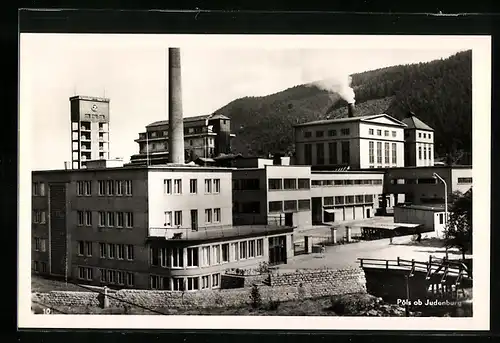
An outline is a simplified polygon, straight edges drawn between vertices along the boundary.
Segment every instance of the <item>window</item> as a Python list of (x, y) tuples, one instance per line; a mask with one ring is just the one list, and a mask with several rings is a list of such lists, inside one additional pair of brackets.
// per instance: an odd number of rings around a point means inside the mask
[(88, 226), (92, 226), (92, 212), (88, 211), (85, 211), (85, 225)]
[(106, 258), (107, 256), (107, 251), (106, 247), (107, 247), (105, 243), (99, 243), (100, 257), (101, 258)]
[(105, 269), (99, 269), (100, 273), (100, 279), (101, 283), (105, 283), (107, 280), (107, 273)]
[(432, 135), (431, 137), (431, 133), (428, 133), (428, 138), (431, 139)]
[(205, 223), (211, 223), (212, 221), (212, 209), (205, 209)]
[(84, 212), (82, 211), (77, 211), (78, 223), (79, 226), (83, 226), (84, 224), (85, 219), (84, 214)]
[(115, 244), (108, 244), (108, 256), (110, 259), (114, 259), (116, 256), (116, 248)]
[(123, 227), (124, 225), (124, 213), (122, 212), (118, 212), (116, 213), (117, 217), (117, 221), (116, 219), (117, 225), (117, 227)]
[(112, 270), (107, 270), (107, 278), (109, 283), (115, 283), (116, 277), (116, 272)]
[(129, 228), (133, 227), (133, 213), (131, 212), (126, 212), (125, 215), (125, 227)]
[(107, 195), (113, 195), (115, 194), (115, 190), (114, 183), (112, 180), (108, 180), (107, 179), (106, 184)]
[(106, 224), (106, 216), (105, 212), (100, 211), (99, 213), (98, 211), (99, 221), (99, 226), (105, 226)]
[(328, 130), (328, 136), (332, 137), (335, 136), (336, 136), (336, 130)]
[(165, 180), (164, 181), (164, 190), (165, 194), (172, 194), (172, 180), (168, 179), (167, 179)]
[(384, 131), (384, 136), (388, 137), (389, 135), (389, 131), (387, 130)]
[(221, 222), (221, 210), (220, 208), (216, 208), (215, 210), (214, 208), (214, 223), (218, 223)]
[(385, 164), (389, 164), (390, 160), (390, 144), (386, 142), (385, 144), (384, 142), (384, 148), (385, 152), (384, 158)]
[(324, 136), (324, 131), (316, 131), (316, 137), (319, 137), (317, 138), (322, 137)]
[(345, 136), (350, 134), (350, 129), (348, 128), (345, 128), (341, 129), (341, 135), (344, 135)]
[(312, 165), (312, 145), (310, 144), (305, 144), (304, 147), (304, 160), (306, 165)]
[(222, 244), (221, 248), (222, 252), (222, 262), (229, 262), (229, 245), (227, 242), (226, 244)]
[(328, 197), (324, 197), (323, 201), (323, 205), (325, 206), (329, 206), (334, 205), (334, 197), (332, 196)]
[(284, 189), (292, 189), (292, 190), (297, 188), (296, 184), (297, 180), (295, 179), (290, 179), (286, 178), (288, 179), (284, 179)]
[(85, 245), (83, 241), (79, 241), (77, 242), (78, 248), (78, 255), (80, 256), (84, 256), (85, 252)]
[(239, 247), (239, 258), (242, 259), (246, 259), (247, 257), (247, 241), (242, 241), (244, 242), (240, 242)]
[(117, 253), (117, 259), (123, 260), (125, 257), (125, 246), (123, 244), (119, 244), (115, 247), (117, 247), (116, 251)]
[(40, 224), (45, 224), (46, 222), (46, 212), (44, 211), (40, 211)]
[(41, 271), (42, 273), (46, 273), (47, 271), (47, 263), (45, 262), (41, 262)]
[(201, 289), (208, 289), (210, 287), (209, 284), (209, 275), (205, 275), (207, 276), (202, 276), (201, 279)]
[(373, 195), (365, 195), (364, 198), (365, 203), (373, 203)]
[(168, 265), (168, 253), (167, 248), (158, 248), (157, 251), (158, 251), (158, 255), (159, 263), (161, 267), (167, 267)]
[(364, 203), (364, 195), (356, 195), (355, 200), (357, 204), (361, 204)]
[(369, 163), (372, 164), (375, 162), (374, 155), (374, 143), (375, 142), (371, 141), (369, 143)]
[(374, 135), (374, 129), (369, 129), (369, 135)]
[(77, 195), (80, 196), (84, 195), (84, 185), (83, 181), (77, 181)]
[(459, 177), (457, 181), (458, 184), (472, 184), (473, 179), (471, 178), (473, 177)]
[(218, 273), (216, 274), (212, 274), (212, 288), (216, 288), (220, 286), (220, 274)]
[(304, 132), (304, 138), (310, 138), (312, 135), (313, 134), (309, 131), (305, 131), (307, 132)]
[(282, 189), (282, 179), (269, 179), (268, 182), (269, 190), (278, 190)]
[(418, 136), (420, 139), (421, 137), (421, 133), (419, 131)]
[(38, 261), (33, 261), (33, 269), (36, 273), (37, 271), (38, 273), (39, 269)]
[(127, 272), (126, 275), (126, 285), (129, 286), (134, 286), (134, 274), (129, 272)]
[(160, 264), (160, 253), (158, 248), (154, 247), (150, 247), (150, 264), (153, 266), (159, 266)]
[(348, 196), (346, 196), (346, 204), (353, 204), (354, 202), (354, 196), (350, 195)]
[(199, 281), (198, 277), (188, 277), (187, 280), (187, 289), (190, 290), (198, 290), (199, 288), (199, 284), (198, 286)]
[(190, 267), (197, 267), (199, 266), (198, 255), (198, 248), (187, 248), (187, 266)]
[(102, 196), (105, 195), (106, 188), (105, 187), (105, 181), (101, 180), (99, 180), (98, 183), (98, 187), (99, 187), (98, 191), (98, 195)]
[(214, 179), (213, 182), (213, 192), (216, 193), (220, 193), (220, 179)]
[(344, 196), (335, 196), (335, 204), (338, 205), (343, 205), (344, 203)]
[(238, 243), (231, 243), (231, 256), (230, 254), (231, 261), (237, 261), (238, 259)]
[(382, 163), (382, 142), (377, 142), (377, 163)]
[(212, 192), (212, 184), (211, 179), (205, 179), (204, 183), (205, 185), (205, 193), (208, 194)]
[(116, 195), (118, 196), (122, 196), (123, 194), (123, 181), (119, 180), (117, 181), (115, 181)]
[(125, 280), (125, 273), (121, 271), (117, 271), (116, 274), (117, 278), (116, 283), (120, 285), (124, 285), (125, 281), (124, 278)]
[(332, 164), (337, 164), (338, 162), (337, 146), (337, 142), (330, 142), (332, 143), (328, 143), (329, 155), (329, 163)]
[(397, 133), (396, 135), (396, 131), (392, 131), (392, 137), (396, 137)]
[(190, 194), (196, 194), (197, 192), (197, 179), (191, 179), (190, 182)]
[(308, 199), (298, 200), (298, 209), (301, 210), (306, 210), (304, 211), (310, 210), (310, 200)]
[(161, 288), (160, 285), (160, 277), (155, 275), (151, 275), (150, 278), (150, 289), (157, 290)]
[(115, 226), (115, 217), (113, 212), (107, 212), (107, 225), (108, 227), (112, 227)]
[(181, 248), (172, 248), (172, 261), (171, 266), (175, 268), (179, 268), (184, 266), (183, 259), (183, 249)]
[(124, 180), (125, 192), (124, 190), (125, 195), (130, 196), (132, 195), (132, 181), (130, 180), (126, 180), (125, 182)]
[(397, 164), (397, 150), (396, 150), (397, 148), (396, 143), (392, 143), (392, 164)]
[(324, 149), (324, 144), (322, 143), (317, 143), (316, 146), (317, 164), (321, 165), (324, 164), (324, 156), (325, 158)]
[(345, 141), (341, 143), (341, 151), (342, 163), (345, 164), (349, 163), (350, 161), (350, 143), (347, 141)]
[(172, 226), (172, 211), (168, 211), (164, 212), (164, 214), (165, 217), (164, 222), (165, 226), (169, 227)]
[(281, 212), (282, 210), (282, 202), (280, 201), (272, 201), (270, 202), (269, 203), (269, 212)]
[(439, 224), (444, 224), (444, 216), (441, 212), (439, 215)]
[(306, 178), (299, 178), (298, 181), (298, 189), (310, 189), (310, 179)]
[(184, 291), (184, 279), (182, 278), (172, 278), (172, 290), (177, 291)]
[(257, 239), (256, 250), (256, 256), (262, 256), (263, 254), (263, 239)]
[[(206, 246), (201, 248), (201, 266), (210, 266), (211, 262), (210, 257), (210, 247), (208, 246)], [(189, 264), (188, 265), (189, 267)]]
[(85, 242), (85, 244), (86, 256), (91, 257), (92, 255), (92, 242)]
[(39, 183), (40, 190), (39, 195), (41, 196), (45, 196), (45, 183)]
[(427, 137), (426, 133), (423, 133), (423, 138), (426, 138)]
[(422, 159), (422, 149), (419, 145), (418, 150), (419, 161), (420, 160)]
[(35, 244), (35, 251), (40, 251), (41, 249), (41, 239), (39, 238), (34, 238)]
[(220, 264), (221, 262), (221, 246), (219, 245), (215, 245), (211, 248), (213, 255), (212, 263), (215, 264)]
[(175, 211), (174, 214), (174, 225), (177, 226), (182, 226), (182, 211)]
[(256, 253), (256, 242), (255, 240), (252, 240), (248, 241), (248, 257), (251, 258), (255, 257)]
[(377, 135), (380, 136), (382, 135), (382, 130), (377, 130)]
[(182, 192), (182, 180), (180, 179), (175, 179), (174, 182), (174, 194), (181, 194)]
[(285, 200), (284, 203), (284, 210), (287, 211), (296, 211), (297, 209), (297, 201), (295, 200)]

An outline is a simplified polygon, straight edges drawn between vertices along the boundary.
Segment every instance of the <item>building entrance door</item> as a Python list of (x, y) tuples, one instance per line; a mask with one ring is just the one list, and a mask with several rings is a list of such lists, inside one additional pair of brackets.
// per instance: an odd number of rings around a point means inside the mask
[(191, 227), (192, 231), (198, 231), (198, 210), (194, 209), (192, 210), (191, 211)]
[(293, 226), (293, 213), (285, 213), (285, 226)]
[(371, 215), (370, 210), (370, 209), (366, 209), (366, 218), (370, 218), (370, 213)]
[(311, 200), (311, 206), (312, 224), (315, 225), (321, 224), (323, 222), (322, 213), (323, 215), (322, 198), (320, 197), (313, 197)]
[(287, 260), (286, 251), (286, 236), (280, 236), (276, 237), (269, 237), (269, 265), (285, 264)]

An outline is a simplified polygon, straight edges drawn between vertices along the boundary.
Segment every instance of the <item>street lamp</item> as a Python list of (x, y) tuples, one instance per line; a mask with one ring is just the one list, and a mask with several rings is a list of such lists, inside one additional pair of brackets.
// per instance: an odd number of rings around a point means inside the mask
[[(445, 211), (445, 229), (449, 228), (448, 227), (448, 213), (447, 188), (447, 184), (445, 180), (438, 174), (437, 173), (433, 173), (433, 177), (436, 179), (440, 180), (444, 185), (444, 191)], [(448, 257), (448, 248), (446, 245), (446, 260)]]

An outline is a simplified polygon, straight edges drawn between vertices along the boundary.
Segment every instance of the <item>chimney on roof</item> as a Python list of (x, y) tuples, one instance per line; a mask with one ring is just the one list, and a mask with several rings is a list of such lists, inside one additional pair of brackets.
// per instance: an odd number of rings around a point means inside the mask
[(411, 111), (408, 111), (407, 114), (408, 119), (409, 118), (416, 115), (415, 114), (415, 113)]
[(355, 116), (354, 113), (355, 115), (355, 104), (353, 103), (348, 103), (348, 117), (351, 118)]
[(181, 71), (180, 56), (180, 48), (169, 48), (169, 59), (168, 63), (169, 83), (168, 105), (169, 117), (169, 163), (184, 164), (185, 160), (184, 151), (184, 135), (182, 99)]

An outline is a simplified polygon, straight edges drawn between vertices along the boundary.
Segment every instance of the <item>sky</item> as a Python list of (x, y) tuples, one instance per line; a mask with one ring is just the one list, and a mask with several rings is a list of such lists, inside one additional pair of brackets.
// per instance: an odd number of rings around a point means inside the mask
[(131, 155), (138, 153), (138, 144), (133, 142), (149, 123), (168, 118), (166, 73), (167, 57), (166, 52), (169, 46), (181, 46), (183, 112), (185, 117), (209, 114), (230, 102), (243, 96), (262, 96), (278, 92), (294, 86), (329, 77), (344, 78), (351, 74), (394, 65), (424, 62), (442, 58), (470, 48), (465, 41), (445, 39), (438, 41), (434, 36), (428, 45), (423, 37), (411, 44), (405, 39), (399, 41), (385, 37), (382, 44), (374, 44), (374, 39), (356, 40), (361, 44), (347, 46), (334, 37), (315, 45), (300, 38), (260, 41), (242, 38), (218, 41), (208, 36), (179, 40), (166, 35), (104, 35), (22, 34), (20, 42), (20, 117), (30, 123), (20, 131), (20, 140), (29, 135), (32, 143), (31, 170), (62, 169), (71, 156), (69, 97), (76, 95), (98, 96), (110, 98), (110, 157), (122, 157), (127, 163)]

